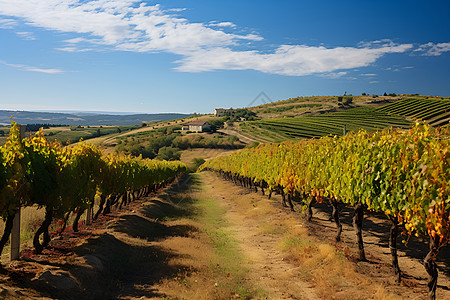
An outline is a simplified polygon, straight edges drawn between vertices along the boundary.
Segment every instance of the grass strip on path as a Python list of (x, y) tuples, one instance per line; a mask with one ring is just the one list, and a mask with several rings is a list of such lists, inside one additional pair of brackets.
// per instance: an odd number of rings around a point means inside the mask
[(197, 194), (197, 198), (195, 204), (199, 212), (195, 218), (202, 226), (202, 230), (207, 234), (211, 241), (214, 251), (210, 263), (210, 269), (216, 279), (215, 287), (233, 291), (236, 298), (252, 298), (259, 294), (263, 293), (246, 283), (246, 278), (249, 270), (246, 266), (246, 262), (240, 250), (238, 242), (233, 236), (228, 229), (230, 224), (224, 218), (226, 208), (220, 205), (217, 199), (211, 199), (212, 191), (206, 190), (204, 185), (202, 191)]

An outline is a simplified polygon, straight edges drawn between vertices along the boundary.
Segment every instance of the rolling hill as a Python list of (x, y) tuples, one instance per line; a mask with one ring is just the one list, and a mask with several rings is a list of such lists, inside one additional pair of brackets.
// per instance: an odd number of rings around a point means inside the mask
[(13, 116), (12, 120), (20, 124), (52, 124), (75, 125), (80, 125), (84, 126), (89, 125), (138, 125), (144, 122), (148, 122), (168, 120), (183, 118), (190, 116), (189, 114), (168, 113), (146, 114), (117, 115), (109, 114), (73, 114), (65, 113), (43, 112), (20, 111), (0, 110), (0, 124), (10, 124), (11, 118), (9, 117)]
[(280, 142), (288, 140), (294, 140), (331, 135), (342, 135), (345, 125), (347, 131), (357, 131), (361, 129), (371, 132), (391, 127), (398, 128), (408, 128), (414, 121), (423, 121), (428, 123), (432, 126), (443, 126), (449, 124), (450, 116), (450, 98), (414, 95), (393, 95), (389, 96), (328, 96), (298, 97), (248, 108), (257, 114), (260, 120), (235, 123), (232, 130), (261, 142)]

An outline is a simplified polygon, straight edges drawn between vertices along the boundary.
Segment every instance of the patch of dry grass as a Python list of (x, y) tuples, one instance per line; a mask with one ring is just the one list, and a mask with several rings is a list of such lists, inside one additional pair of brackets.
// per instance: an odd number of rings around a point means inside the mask
[[(172, 266), (178, 265), (189, 266), (189, 271), (180, 273), (176, 278), (167, 278), (160, 281), (156, 288), (170, 299), (174, 298), (191, 299), (230, 299), (236, 297), (243, 299), (255, 298), (264, 293), (260, 290), (248, 284), (245, 279), (248, 271), (236, 241), (227, 230), (228, 224), (223, 217), (226, 209), (219, 205), (217, 201), (211, 198), (211, 191), (199, 189), (187, 193), (191, 201), (193, 207), (187, 210), (196, 212), (193, 216), (173, 219), (164, 223), (168, 226), (187, 225), (200, 229), (183, 237), (177, 236), (168, 238), (160, 242), (160, 246), (177, 255), (168, 262)], [(184, 197), (182, 193), (175, 196), (180, 199)]]
[[(36, 206), (26, 207), (21, 209), (21, 224), (20, 228), (21, 244), (24, 245), (29, 245), (33, 237), (36, 230), (40, 226), (45, 214), (45, 210)], [(3, 250), (1, 258), (1, 262), (4, 263), (9, 261), (9, 256), (10, 250), (9, 241)], [(2, 219), (0, 222), (0, 231), (3, 235), (4, 226), (4, 222)]]
[(370, 278), (357, 272), (354, 264), (347, 259), (343, 251), (338, 250), (334, 245), (325, 243), (311, 239), (308, 235), (306, 228), (301, 225), (298, 220), (289, 217), (285, 219), (284, 224), (289, 229), (284, 237), (280, 247), (287, 255), (289, 260), (299, 266), (299, 272), (302, 278), (311, 282), (314, 284), (314, 288), (318, 294), (325, 299), (400, 299), (399, 297), (389, 294), (383, 286), (379, 284), (373, 284)]
[[(39, 208), (37, 205), (30, 206), (21, 208), (21, 220), (20, 231), (21, 251), (26, 247), (32, 247), (32, 242), (34, 235), (37, 230), (41, 225), (44, 219), (45, 215), (45, 208), (43, 207)], [(9, 240), (3, 251), (0, 260), (3, 263), (9, 262), (10, 258), (10, 247)], [(56, 224), (60, 219), (54, 218), (52, 223), (49, 229), (50, 232), (54, 232), (62, 226)], [(68, 226), (71, 226), (75, 216), (73, 213), (68, 220)], [(4, 226), (4, 221), (0, 219), (0, 233), (3, 234)], [(98, 208), (99, 198), (97, 196), (94, 207), (94, 213)], [(80, 223), (85, 222), (86, 218), (86, 211), (80, 219)]]

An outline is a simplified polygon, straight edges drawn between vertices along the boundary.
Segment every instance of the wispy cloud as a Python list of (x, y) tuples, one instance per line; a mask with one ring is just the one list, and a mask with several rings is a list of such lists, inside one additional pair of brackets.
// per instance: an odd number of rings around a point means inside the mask
[(18, 25), (17, 21), (13, 19), (0, 19), (0, 29), (12, 29)]
[(389, 39), (380, 39), (382, 40), (366, 41), (362, 41), (358, 43), (359, 46), (364, 48), (368, 47), (372, 47), (382, 45), (395, 45), (393, 41)]
[(158, 4), (150, 5), (145, 2), (136, 0), (101, 0), (91, 1), (69, 0), (50, 0), (46, 1), (32, 0), (0, 0), (0, 14), (22, 18), (31, 25), (57, 31), (84, 34), (88, 41), (92, 38), (101, 39), (105, 45), (114, 45), (119, 49), (130, 49), (142, 51), (184, 51), (215, 46), (233, 45), (240, 40), (259, 40), (262, 38), (253, 34), (245, 35), (226, 33), (221, 30), (215, 30), (202, 23), (192, 23), (187, 20), (162, 9)]
[(326, 78), (330, 78), (334, 79), (343, 77), (343, 76), (347, 75), (347, 72), (343, 71), (339, 72), (333, 72), (320, 74), (319, 76)]
[(442, 53), (450, 51), (450, 43), (434, 43), (431, 42), (427, 43), (420, 46), (414, 51), (421, 52), (425, 52), (421, 55), (428, 56), (440, 56)]
[(64, 46), (66, 47), (54, 48), (57, 50), (67, 52), (71, 52), (75, 53), (86, 52), (95, 51), (95, 49), (93, 48), (82, 48), (70, 46)]
[(0, 61), (0, 64), (17, 69), (23, 71), (37, 72), (41, 73), (52, 74), (56, 74), (63, 73), (64, 71), (59, 69), (51, 68), (42, 68), (36, 67), (20, 64), (13, 64), (2, 61)]
[(236, 28), (237, 26), (237, 25), (231, 22), (218, 22), (212, 21), (214, 22), (210, 22), (211, 27), (212, 26), (223, 27), (227, 27)]
[(164, 11), (169, 12), (181, 12), (186, 10), (186, 8), (173, 8), (171, 9), (167, 9)]
[(17, 32), (15, 33), (24, 39), (27, 40), (36, 40), (36, 38), (33, 33), (29, 32)]
[[(112, 49), (122, 51), (145, 52), (169, 52), (180, 56), (175, 69), (184, 72), (200, 72), (216, 70), (255, 70), (267, 73), (294, 76), (301, 76), (313, 74), (338, 74), (347, 70), (368, 66), (384, 55), (391, 53), (403, 53), (414, 47), (410, 44), (397, 44), (388, 39), (366, 42), (353, 46), (327, 48), (323, 46), (295, 45), (277, 45), (272, 51), (264, 52), (258, 50), (257, 43), (264, 39), (259, 34), (239, 29), (235, 23), (214, 21), (207, 23), (193, 23), (171, 12), (179, 13), (184, 9), (162, 9), (159, 4), (151, 5), (140, 0), (49, 0), (45, 1), (35, 0), (0, 0), (0, 15), (23, 19), (29, 25), (55, 31), (77, 34), (75, 38), (63, 41), (58, 50), (69, 52)], [(240, 50), (244, 44), (247, 49), (253, 45), (254, 50)]]
[(366, 73), (364, 74), (360, 74), (361, 76), (365, 76), (370, 77), (377, 76), (377, 74), (370, 73)]
[(403, 45), (383, 46), (372, 48), (338, 47), (334, 48), (316, 47), (301, 45), (284, 45), (280, 46), (272, 53), (267, 54), (256, 51), (234, 51), (229, 48), (217, 48), (195, 52), (179, 61), (180, 65), (177, 69), (181, 71), (194, 72), (229, 69), (234, 70), (256, 70), (267, 73), (295, 76), (300, 76), (318, 73), (325, 73), (367, 66), (374, 62), (380, 57), (387, 53), (401, 53), (413, 48), (409, 43)]

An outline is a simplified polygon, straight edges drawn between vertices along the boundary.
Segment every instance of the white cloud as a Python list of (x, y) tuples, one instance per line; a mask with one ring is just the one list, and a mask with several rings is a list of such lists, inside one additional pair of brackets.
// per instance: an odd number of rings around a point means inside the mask
[(68, 0), (0, 0), (0, 14), (22, 18), (29, 24), (47, 29), (88, 35), (91, 38), (100, 38), (105, 45), (116, 45), (118, 49), (134, 49), (138, 51), (170, 51), (178, 49), (187, 50), (222, 45), (232, 45), (238, 40), (255, 40), (261, 38), (254, 35), (246, 35), (228, 34), (220, 30), (212, 29), (202, 23), (192, 23), (182, 18), (172, 15), (161, 9), (159, 5), (149, 5), (139, 0), (102, 0), (90, 1)]
[(69, 39), (62, 41), (68, 44), (78, 44), (76, 43), (86, 42), (87, 40), (87, 39), (79, 37), (80, 38), (75, 38)]
[(187, 72), (197, 72), (217, 70), (255, 70), (267, 73), (294, 76), (300, 76), (314, 74), (334, 74), (328, 76), (335, 76), (344, 70), (368, 66), (384, 55), (390, 53), (401, 53), (412, 49), (412, 44), (396, 44), (390, 40), (380, 40), (361, 43), (356, 47), (343, 47), (327, 48), (323, 46), (293, 45), (280, 45), (270, 52), (263, 52), (256, 50), (242, 51), (237, 49), (242, 45), (263, 40), (260, 35), (253, 33), (244, 34), (224, 31), (223, 30), (233, 31), (237, 26), (231, 22), (193, 23), (170, 12), (181, 12), (184, 9), (162, 9), (159, 4), (152, 5), (139, 0), (0, 0), (0, 14), (21, 19), (31, 26), (67, 33), (77, 34), (76, 37), (62, 41), (64, 45), (56, 49), (68, 52), (96, 51), (109, 49), (138, 52), (167, 52), (180, 55), (176, 70)]
[(167, 9), (164, 11), (169, 12), (181, 12), (186, 10), (186, 8), (173, 8), (171, 9)]
[(0, 29), (12, 29), (18, 25), (17, 21), (13, 19), (0, 19)]
[(50, 68), (52, 69), (44, 68), (40, 68), (26, 65), (20, 64), (12, 64), (2, 61), (0, 61), (0, 64), (20, 70), (25, 71), (36, 72), (50, 74), (57, 74), (65, 72), (63, 70), (58, 69)]
[(382, 45), (394, 45), (394, 43), (392, 40), (388, 39), (380, 39), (382, 40), (366, 41), (360, 42), (358, 45), (361, 47), (370, 47)]
[(15, 33), (24, 39), (27, 40), (36, 40), (36, 38), (33, 33), (29, 32), (17, 32)]
[(379, 81), (370, 81), (369, 84), (375, 84), (379, 83)]
[(421, 45), (414, 51), (421, 52), (425, 52), (421, 55), (426, 56), (440, 56), (442, 53), (450, 51), (450, 43), (435, 43), (429, 42), (429, 43)]
[(27, 66), (26, 66), (24, 70), (28, 71), (44, 73), (51, 74), (56, 74), (63, 73), (63, 71), (59, 69), (46, 69), (38, 68)]
[(179, 61), (182, 64), (177, 69), (181, 71), (192, 72), (196, 72), (225, 69), (240, 70), (256, 70), (267, 73), (295, 76), (300, 76), (318, 73), (324, 73), (367, 66), (375, 61), (380, 57), (387, 53), (402, 53), (412, 48), (411, 44), (404, 44), (402, 45), (384, 46), (373, 48), (337, 47), (336, 48), (314, 47), (302, 45), (283, 45), (277, 48), (273, 53), (265, 54), (255, 51), (233, 51), (229, 48), (216, 48), (208, 50), (197, 51)]
[(210, 22), (211, 27), (212, 26), (223, 27), (227, 27), (236, 28), (237, 26), (237, 25), (231, 22)]
[(54, 48), (57, 50), (67, 52), (71, 52), (75, 53), (80, 52), (88, 52), (96, 50), (92, 48), (83, 48), (75, 47), (65, 46), (67, 47)]
[(327, 78), (331, 78), (334, 79), (339, 78), (346, 75), (348, 73), (344, 71), (340, 71), (342, 72), (333, 72), (320, 74), (319, 76)]
[(365, 76), (370, 77), (377, 76), (377, 74), (367, 73), (365, 74), (360, 74), (361, 76)]

